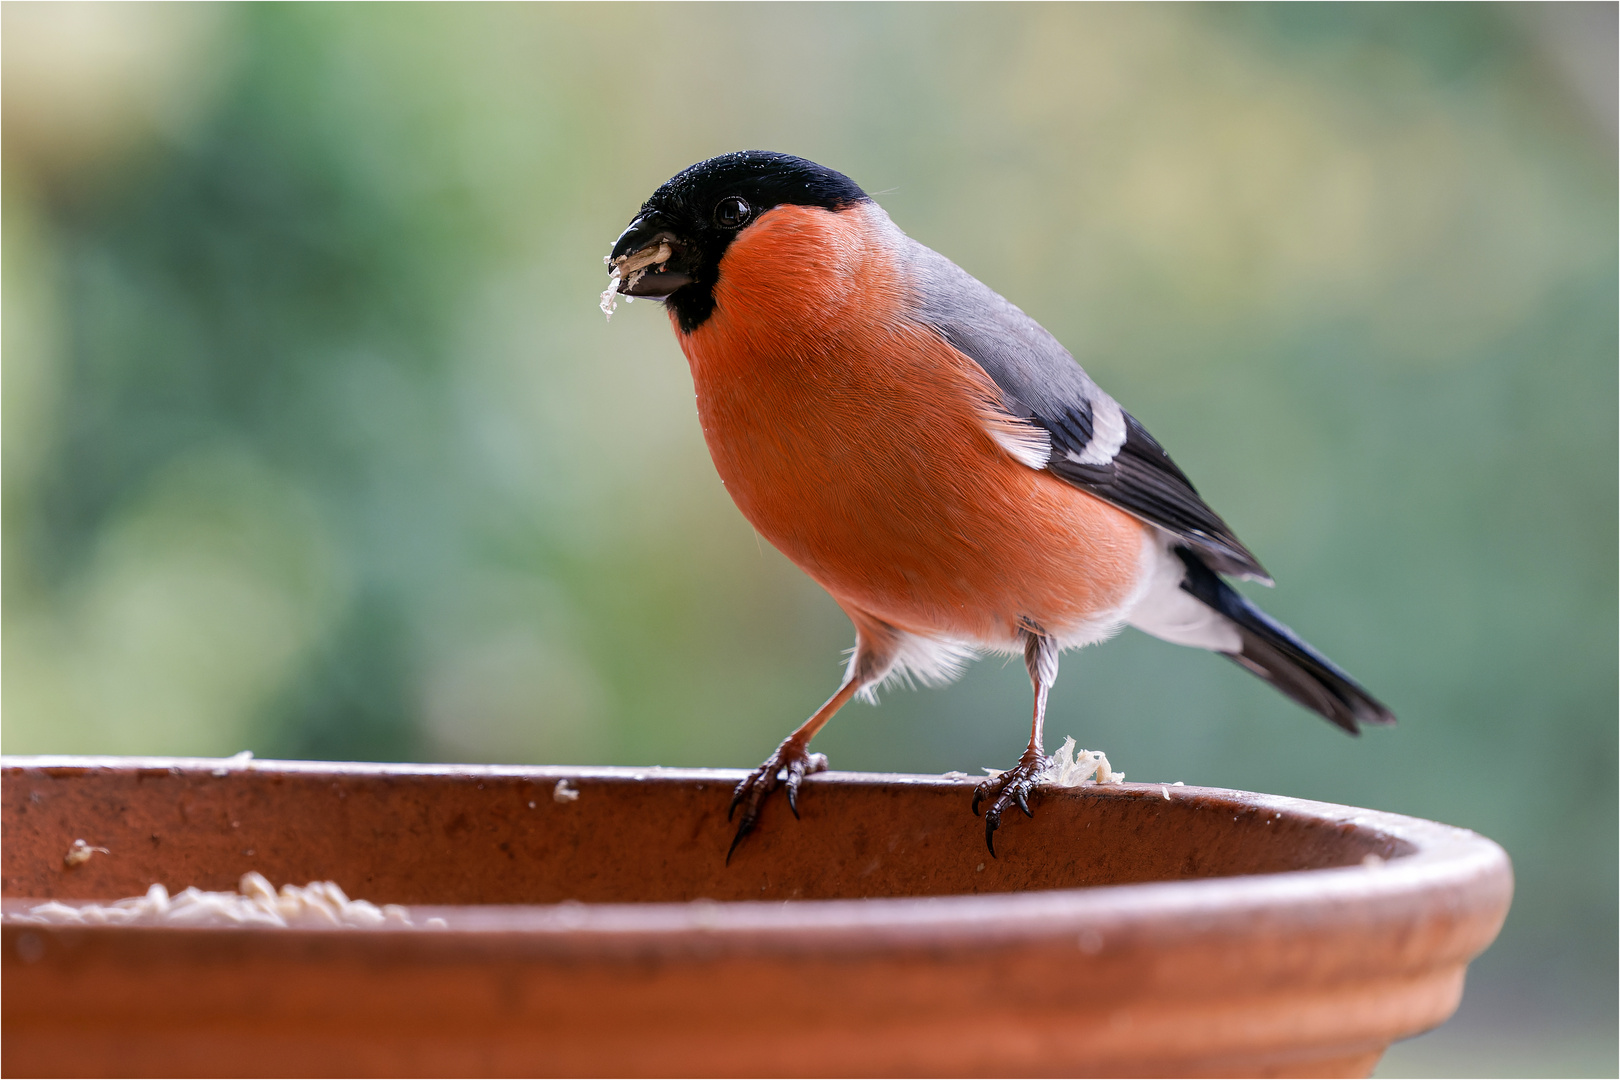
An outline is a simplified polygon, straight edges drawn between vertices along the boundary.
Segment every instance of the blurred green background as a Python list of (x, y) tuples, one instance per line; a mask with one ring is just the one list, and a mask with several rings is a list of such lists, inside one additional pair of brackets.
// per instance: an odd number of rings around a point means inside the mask
[[(832, 602), (752, 533), (715, 478), (697, 426), (687, 368), (658, 306), (639, 303), (603, 323), (601, 257), (647, 193), (681, 166), (733, 148), (790, 150), (851, 174), (914, 236), (944, 252), (1045, 323), (1161, 440), (1279, 579), (1263, 601), (1392, 704), (1402, 725), (1351, 741), (1226, 662), (1131, 633), (1066, 660), (1048, 731), (1103, 750), (1132, 777), (1255, 789), (1401, 811), (1471, 827), (1505, 844), (1518, 868), (1517, 904), (1452, 1025), (1390, 1051), (1385, 1075), (1616, 1074), (1616, 101), (1614, 6), (678, 6), (184, 6), (13, 3), (3, 6), (3, 742), (5, 751), (471, 761), (753, 766), (833, 688), (851, 632)], [(990, 661), (948, 690), (891, 694), (879, 710), (853, 706), (817, 742), (840, 768), (937, 771), (1009, 764), (1025, 739), (1028, 687), (1020, 668)]]

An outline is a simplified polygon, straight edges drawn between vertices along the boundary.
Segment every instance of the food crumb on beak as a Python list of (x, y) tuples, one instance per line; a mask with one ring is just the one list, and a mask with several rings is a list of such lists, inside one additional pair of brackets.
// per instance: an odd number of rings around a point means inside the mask
[(650, 266), (656, 266), (661, 270), (674, 253), (669, 243), (662, 241), (616, 259), (604, 255), (604, 263), (610, 267), (610, 285), (601, 295), (599, 306), (609, 321), (615, 310), (618, 296), (623, 295), (626, 303), (633, 302), (633, 297), (619, 290), (633, 288)]
[(610, 283), (608, 288), (601, 294), (599, 306), (608, 321), (611, 321), (611, 317), (616, 308), (617, 293), (621, 280), (619, 269), (614, 267), (610, 274)]

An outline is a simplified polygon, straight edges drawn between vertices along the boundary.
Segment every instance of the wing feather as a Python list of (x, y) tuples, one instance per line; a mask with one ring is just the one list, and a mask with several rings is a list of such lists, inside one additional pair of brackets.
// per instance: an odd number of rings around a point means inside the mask
[(1005, 446), (1005, 422), (1043, 428), (1052, 441), (1046, 468), (1065, 481), (1173, 535), (1205, 557), (1215, 571), (1270, 583), (1270, 577), (1255, 557), (1199, 495), (1188, 478), (1144, 427), (1096, 384), (1063, 346), (1033, 319), (945, 257), (906, 237), (912, 267), (917, 318), (938, 331), (949, 344), (981, 366), (1001, 391), (1005, 413), (995, 437)]

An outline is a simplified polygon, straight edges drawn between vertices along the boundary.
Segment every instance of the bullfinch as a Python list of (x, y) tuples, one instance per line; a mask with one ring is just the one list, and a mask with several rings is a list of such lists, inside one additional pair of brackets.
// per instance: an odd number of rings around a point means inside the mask
[(702, 161), (676, 174), (651, 195), (612, 247), (607, 312), (619, 295), (661, 299), (692, 372), (702, 430), (720, 478), (754, 528), (830, 593), (855, 626), (856, 643), (838, 690), (735, 788), (730, 812), (742, 814), (730, 851), (754, 828), (768, 796), (781, 786), (795, 816), (802, 779), (827, 765), (808, 743), (842, 706), (890, 682), (944, 683), (981, 652), (1022, 654), (1035, 693), (1030, 740), (1017, 765), (977, 785), (971, 810), (985, 809), (985, 837), (992, 854), (1002, 815), (1013, 805), (1030, 817), (1029, 795), (1050, 763), (1043, 746), (1043, 717), (1062, 651), (1107, 639), (1128, 624), (1166, 641), (1223, 654), (1347, 732), (1395, 721), (1390, 711), (1326, 657), (1230, 587), (1227, 577), (1272, 583), (1266, 571), (1143, 426), (1095, 383), (1062, 345), (1029, 316), (946, 258), (907, 236), (852, 179), (803, 158), (746, 150)]

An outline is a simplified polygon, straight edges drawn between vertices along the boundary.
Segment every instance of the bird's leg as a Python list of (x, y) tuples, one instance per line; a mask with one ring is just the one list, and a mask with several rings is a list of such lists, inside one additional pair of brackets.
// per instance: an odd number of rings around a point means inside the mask
[(1017, 766), (984, 781), (975, 790), (972, 805), (973, 812), (977, 815), (981, 801), (991, 800), (985, 815), (985, 839), (991, 855), (995, 856), (993, 837), (1004, 811), (1015, 804), (1028, 817), (1033, 817), (1027, 798), (1050, 763), (1043, 746), (1044, 720), (1049, 691), (1057, 676), (1059, 650), (1056, 641), (1036, 628), (1026, 628), (1024, 632), (1026, 666), (1034, 689), (1034, 702), (1031, 739)]
[(742, 817), (726, 858), (727, 864), (743, 838), (754, 829), (764, 802), (777, 787), (785, 785), (790, 809), (798, 817), (798, 795), (804, 776), (827, 769), (826, 755), (808, 753), (808, 742), (858, 692), (881, 681), (893, 668), (903, 637), (900, 631), (848, 605), (844, 608), (857, 629), (855, 648), (839, 690), (735, 788), (727, 820), (741, 807)]
[(785, 783), (790, 810), (798, 817), (797, 798), (804, 776), (827, 769), (827, 757), (821, 753), (811, 754), (807, 749), (809, 741), (863, 685), (852, 673), (836, 693), (810, 718), (785, 739), (771, 755), (736, 786), (728, 813), (729, 821), (740, 805), (743, 809), (742, 818), (726, 858), (727, 863), (741, 841), (754, 828), (764, 801), (777, 787)]

